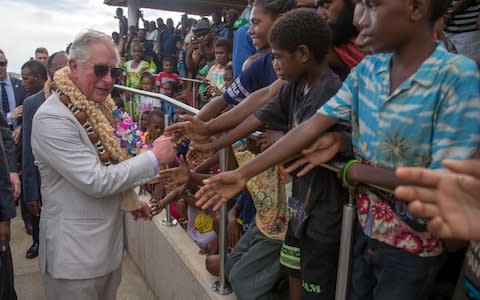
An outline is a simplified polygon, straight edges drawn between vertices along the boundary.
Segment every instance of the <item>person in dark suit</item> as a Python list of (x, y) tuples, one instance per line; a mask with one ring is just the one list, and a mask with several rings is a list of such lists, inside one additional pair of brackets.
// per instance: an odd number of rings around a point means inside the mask
[[(23, 110), (23, 102), (27, 95), (27, 92), (24, 88), (21, 80), (9, 76), (7, 71), (8, 61), (4, 52), (0, 49), (0, 112), (3, 113), (9, 128), (12, 132), (13, 139), (16, 146), (17, 156), (17, 165), (16, 170), (21, 164), (21, 130)], [(21, 204), (22, 217), (27, 233), (31, 233), (32, 225), (31, 215), (25, 207)]]
[(26, 258), (30, 259), (38, 256), (38, 237), (39, 229), (38, 225), (39, 219), (39, 211), (30, 209), (29, 205), (35, 207), (39, 207), (33, 204), (34, 201), (40, 201), (40, 196), (36, 192), (36, 188), (32, 183), (36, 180), (32, 180), (37, 176), (33, 156), (31, 150), (31, 144), (30, 140), (31, 134), (31, 123), (35, 112), (45, 99), (44, 90), (44, 86), (47, 79), (47, 69), (40, 61), (30, 60), (23, 65), (21, 69), (22, 79), (22, 84), (30, 96), (26, 98), (23, 104), (22, 137), (22, 161), (21, 159), (22, 167), (22, 205), (28, 209), (31, 215), (32, 229), (32, 238), (33, 242), (31, 247), (26, 251)]
[[(27, 91), (32, 86), (39, 86), (44, 87), (36, 93), (24, 100), (24, 104), (22, 130), (22, 140), (23, 145), (22, 149), (23, 193), (23, 200), (26, 206), (32, 215), (32, 245), (26, 252), (26, 258), (31, 259), (38, 256), (39, 240), (39, 224), (41, 207), (40, 180), (40, 175), (37, 168), (34, 163), (35, 159), (32, 152), (31, 141), (32, 121), (35, 113), (45, 100), (51, 94), (51, 88), (50, 84), (45, 85), (47, 78), (47, 70), (41, 65), (35, 64), (33, 67), (26, 64), (22, 70), (22, 74), (28, 75), (39, 81), (37, 84), (30, 84), (29, 80), (24, 80), (24, 85), (27, 81)], [(64, 52), (57, 52), (50, 56), (47, 63), (49, 78), (53, 78), (54, 72), (59, 69), (67, 65), (68, 56)], [(28, 71), (23, 72), (26, 68)]]
[(11, 174), (16, 172), (16, 151), (10, 129), (3, 114), (0, 111), (0, 202), (0, 279), (0, 299), (5, 300), (16, 300), (17, 298), (14, 286), (14, 279), (12, 258), (9, 244), (10, 238), (10, 220), (16, 216), (14, 197), (18, 197), (20, 187), (18, 181), (12, 185), (12, 178)]
[[(27, 92), (24, 88), (21, 80), (9, 76), (7, 71), (8, 61), (3, 51), (0, 49), (0, 76), (1, 92), (0, 96), (1, 104), (1, 108), (4, 115), (9, 126), (14, 132), (13, 136), (16, 143), (18, 143), (20, 135), (21, 120), (23, 112), (23, 102), (27, 95)], [(3, 99), (6, 94), (7, 100)]]

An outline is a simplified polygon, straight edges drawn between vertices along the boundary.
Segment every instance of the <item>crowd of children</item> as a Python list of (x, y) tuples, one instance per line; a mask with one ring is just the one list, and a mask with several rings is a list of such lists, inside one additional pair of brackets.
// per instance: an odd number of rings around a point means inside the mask
[[(142, 143), (150, 145), (164, 133), (177, 141), (178, 165), (161, 166), (160, 178), (140, 188), (141, 193), (149, 192), (157, 208), (172, 202), (172, 212), (206, 256), (206, 269), (218, 276), (220, 262), (218, 242), (219, 220), (218, 210), (223, 204), (228, 206), (228, 252), (224, 275), (239, 299), (335, 299), (343, 207), (350, 197), (356, 204), (347, 299), (449, 299), (458, 280), (455, 299), (480, 299), (480, 222), (478, 216), (480, 209), (480, 175), (477, 149), (480, 141), (480, 80), (478, 47), (480, 27), (480, 0), (255, 0), (248, 8), (248, 24), (232, 9), (223, 22), (215, 12), (213, 25), (206, 17), (198, 21), (185, 17), (175, 30), (172, 20), (144, 21), (144, 29), (127, 28), (126, 18), (117, 10), (121, 33), (111, 35), (122, 58), (123, 75), (118, 83), (154, 94), (158, 93), (201, 109), (196, 117), (154, 96), (137, 96), (114, 89), (112, 96), (117, 106), (129, 113), (144, 132)], [(340, 176), (320, 166), (332, 160), (346, 162)], [(227, 147), (229, 171), (219, 172), (219, 151)], [(453, 250), (448, 239), (471, 240), (470, 244)], [(195, 93), (190, 93), (191, 85), (184, 77), (202, 81)], [(450, 277), (446, 288), (437, 288), (445, 273)], [(455, 257), (465, 257), (462, 270)], [(175, 124), (165, 128), (165, 117)]]
[[(477, 51), (460, 51), (460, 44), (478, 32), (479, 1), (418, 0), (400, 1), (362, 1), (340, 0), (317, 1), (255, 0), (251, 12), (249, 33), (258, 52), (257, 56), (223, 92), (220, 88), (197, 116), (182, 116), (180, 122), (164, 130), (176, 139), (186, 136), (191, 139), (187, 160), (190, 167), (200, 162), (212, 166), (218, 150), (232, 145), (238, 168), (215, 175), (195, 170), (195, 179), (180, 181), (173, 175), (167, 176), (176, 188), (189, 185), (190, 204), (213, 212), (225, 204), (231, 207), (228, 226), (231, 250), (226, 263), (226, 277), (239, 299), (275, 299), (282, 296), (278, 283), (288, 278), (290, 299), (335, 299), (342, 208), (350, 193), (357, 203), (357, 220), (354, 227), (351, 270), (349, 276), (348, 299), (445, 299), (452, 296), (453, 288), (441, 291), (435, 288), (451, 257), (449, 243), (441, 238), (478, 239), (480, 225), (476, 217), (480, 204), (475, 192), (479, 190), (480, 175), (475, 168), (477, 161), (452, 162), (471, 158), (479, 143), (480, 78)], [(480, 299), (479, 252), (477, 242), (472, 242), (466, 253), (464, 272), (460, 274), (458, 299)], [(256, 209), (256, 216), (238, 241), (239, 225), (233, 220), (240, 211), (235, 199), (248, 194)], [(393, 194), (356, 181), (367, 170), (380, 174), (387, 188), (403, 185)], [(342, 179), (318, 165), (333, 159), (348, 161)], [(449, 30), (469, 27), (461, 42), (442, 33), (442, 25)], [(207, 267), (214, 275), (218, 270), (218, 258), (212, 255), (207, 257)], [(462, 14), (473, 20), (474, 25), (461, 24)], [(318, 7), (318, 14), (313, 9), (293, 9), (297, 6)], [(167, 200), (182, 199), (182, 193), (178, 193)], [(437, 172), (446, 168), (452, 172)], [(196, 203), (190, 196), (195, 192)]]

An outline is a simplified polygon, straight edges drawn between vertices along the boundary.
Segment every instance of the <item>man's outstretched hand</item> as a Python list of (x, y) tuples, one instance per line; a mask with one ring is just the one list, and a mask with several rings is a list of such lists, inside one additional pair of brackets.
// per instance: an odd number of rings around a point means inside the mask
[(176, 144), (168, 137), (162, 135), (153, 142), (153, 147), (151, 150), (154, 154), (156, 157), (159, 164), (167, 164), (175, 161), (176, 159)]
[(143, 202), (141, 202), (142, 207), (138, 209), (131, 212), (134, 218), (134, 220), (142, 219), (145, 220), (150, 220), (152, 219), (152, 215), (150, 207), (147, 203)]
[(221, 206), (238, 194), (246, 186), (246, 181), (237, 170), (221, 173), (203, 181), (204, 185), (195, 195), (196, 200), (197, 198), (196, 206), (205, 209), (213, 207), (214, 212), (215, 211), (219, 210)]

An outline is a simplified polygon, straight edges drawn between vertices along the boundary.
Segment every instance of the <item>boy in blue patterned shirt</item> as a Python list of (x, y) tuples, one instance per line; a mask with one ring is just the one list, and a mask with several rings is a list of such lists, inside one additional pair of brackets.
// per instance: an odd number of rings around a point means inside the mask
[[(367, 56), (351, 73), (338, 93), (321, 108), (316, 115), (291, 131), (283, 138), (252, 161), (237, 170), (220, 174), (205, 181), (206, 185), (199, 192), (197, 205), (209, 206), (223, 201), (236, 193), (243, 187), (246, 180), (270, 166), (293, 157), (341, 119), (352, 124), (352, 142), (357, 158), (366, 164), (391, 169), (403, 166), (421, 166), (433, 169), (442, 169), (441, 161), (445, 159), (466, 159), (479, 144), (480, 125), (478, 118), (480, 107), (480, 75), (474, 62), (464, 57), (448, 53), (441, 44), (432, 41), (434, 22), (442, 16), (448, 6), (448, 0), (365, 0), (359, 3), (362, 14), (357, 16), (360, 33), (358, 38), (364, 48), (378, 54)], [(351, 286), (349, 299), (427, 299), (443, 259), (443, 249), (441, 241), (427, 233), (424, 220), (418, 220), (409, 215), (405, 205), (393, 196), (371, 188), (360, 188), (357, 198), (358, 218), (353, 256)]]

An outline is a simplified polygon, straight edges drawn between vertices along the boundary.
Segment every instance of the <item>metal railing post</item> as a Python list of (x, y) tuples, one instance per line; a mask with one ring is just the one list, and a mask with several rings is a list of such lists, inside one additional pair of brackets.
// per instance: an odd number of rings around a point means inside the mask
[(351, 254), (351, 250), (354, 238), (353, 237), (353, 233), (356, 216), (356, 208), (353, 199), (352, 195), (350, 194), (348, 203), (344, 205), (343, 212), (339, 257), (337, 272), (336, 293), (335, 300), (346, 300), (348, 295), (349, 281), (350, 268)]
[(196, 97), (197, 92), (196, 91), (196, 85), (199, 84), (203, 83), (203, 81), (201, 80), (189, 78), (185, 78), (183, 77), (179, 79), (186, 82), (191, 82), (192, 84), (192, 105), (194, 108), (198, 108), (198, 103)]
[[(165, 219), (162, 220), (162, 225), (166, 226), (167, 227), (172, 227), (177, 225), (177, 220), (172, 217), (171, 210), (171, 205), (170, 203), (165, 206), (166, 215)], [(170, 124), (170, 117), (168, 113), (168, 103), (165, 103), (165, 107), (164, 122), (165, 128), (169, 126)], [(167, 167), (168, 169), (168, 164)]]
[[(225, 203), (220, 210), (219, 235), (218, 239), (220, 260), (219, 267), (219, 280), (212, 284), (212, 290), (218, 294), (222, 295), (226, 295), (232, 293), (232, 290), (228, 283), (226, 279), (225, 272), (225, 267), (227, 252), (227, 238), (228, 240), (227, 231), (227, 206)], [(228, 157), (227, 152), (227, 148), (223, 148), (220, 152), (220, 166), (221, 172), (228, 171), (227, 161)]]

